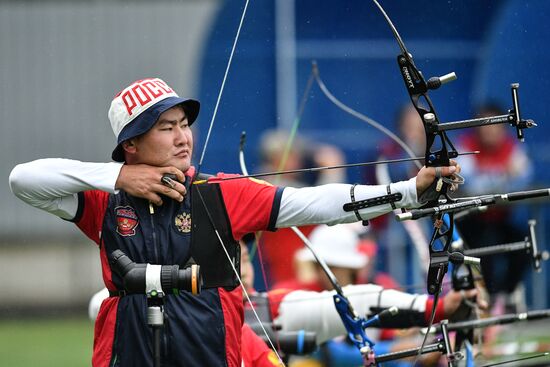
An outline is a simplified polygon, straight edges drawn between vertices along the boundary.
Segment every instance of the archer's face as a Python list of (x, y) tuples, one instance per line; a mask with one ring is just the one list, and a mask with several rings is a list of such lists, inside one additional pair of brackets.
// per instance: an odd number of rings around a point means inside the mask
[(132, 161), (133, 164), (143, 163), (155, 166), (174, 166), (184, 172), (188, 170), (191, 164), (191, 158), (193, 146), (193, 136), (185, 112), (181, 106), (174, 106), (160, 115), (158, 120), (152, 128), (144, 134), (133, 139), (135, 146), (135, 151)]

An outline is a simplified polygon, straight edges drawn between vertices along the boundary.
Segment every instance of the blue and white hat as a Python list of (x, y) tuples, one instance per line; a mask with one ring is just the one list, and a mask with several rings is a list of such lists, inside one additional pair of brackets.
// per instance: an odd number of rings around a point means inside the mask
[(158, 78), (149, 78), (136, 81), (116, 95), (111, 104), (108, 115), (114, 133), (117, 138), (117, 145), (112, 154), (112, 159), (119, 162), (124, 162), (124, 156), (121, 143), (127, 140), (145, 133), (152, 128), (162, 113), (175, 106), (181, 104), (185, 111), (190, 126), (195, 121), (199, 113), (200, 108), (200, 104), (197, 100), (180, 98), (173, 89), (168, 86), (165, 82)]

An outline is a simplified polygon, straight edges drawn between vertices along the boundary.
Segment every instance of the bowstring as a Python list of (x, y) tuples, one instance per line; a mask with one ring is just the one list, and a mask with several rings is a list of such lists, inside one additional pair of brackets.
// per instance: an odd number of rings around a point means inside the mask
[(203, 148), (198, 165), (197, 170), (197, 177), (201, 170), (206, 151), (214, 124), (217, 114), (221, 99), (225, 86), (228, 75), (236, 48), (237, 44), (244, 21), (250, 0), (246, 0), (246, 1), (240, 20), (236, 35), (234, 39), (232, 47), (220, 88), (217, 98), (213, 114), (210, 122), (209, 127)]
[[(211, 135), (227, 79), (241, 31), (247, 11), (250, 0), (246, 0), (240, 19), (237, 31), (232, 46), (231, 50), (217, 98), (205, 141), (196, 172), (196, 178), (201, 170), (205, 155)], [(258, 321), (271, 347), (278, 359), (280, 365), (285, 366), (285, 365), (282, 359), (269, 336), (259, 317), (240, 276), (240, 272), (236, 268), (219, 233), (215, 227), (211, 217), (210, 219), (217, 237), (236, 277), (255, 317)], [(210, 218), (209, 213), (205, 203), (199, 190), (197, 191), (207, 212)]]

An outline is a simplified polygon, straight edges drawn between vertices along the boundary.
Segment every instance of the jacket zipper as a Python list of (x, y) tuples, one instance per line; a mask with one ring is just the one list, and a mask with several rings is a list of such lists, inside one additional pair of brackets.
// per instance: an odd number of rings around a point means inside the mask
[(154, 219), (154, 213), (155, 213), (153, 205), (150, 201), (149, 203), (150, 221), (151, 222), (152, 232), (153, 246), (154, 252), (155, 264), (159, 264), (159, 257), (157, 239), (155, 226)]
[[(159, 264), (159, 251), (156, 233), (155, 223), (154, 216), (155, 212), (153, 204), (149, 201), (149, 209), (151, 226), (152, 232), (153, 246), (154, 250), (155, 264)], [(161, 350), (164, 352), (164, 356), (161, 355), (161, 360), (167, 356), (167, 350), (168, 342), (167, 344), (166, 325), (166, 317), (163, 311), (164, 319), (164, 325), (161, 332), (162, 336), (161, 346)]]

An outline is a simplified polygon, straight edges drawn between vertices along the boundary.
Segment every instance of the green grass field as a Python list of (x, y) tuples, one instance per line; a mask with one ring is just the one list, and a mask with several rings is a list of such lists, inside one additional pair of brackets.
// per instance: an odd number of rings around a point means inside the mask
[(67, 366), (78, 367), (91, 365), (91, 361), (93, 337), (93, 324), (88, 318), (65, 318), (37, 320), (0, 320), (0, 366), (11, 367), (56, 367)]
[[(0, 320), (0, 367), (72, 367), (91, 366), (93, 335), (93, 324), (89, 319), (72, 317), (66, 318), (28, 319), (20, 320)], [(501, 342), (508, 342), (515, 341), (521, 345), (534, 341), (541, 343), (545, 352), (550, 345), (550, 322), (544, 322), (531, 323), (508, 326), (501, 336)], [(535, 365), (546, 366), (550, 364), (549, 357), (520, 363), (522, 366), (529, 365)], [(510, 360), (518, 355), (514, 353), (513, 355), (504, 356), (499, 360)]]

